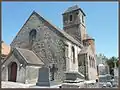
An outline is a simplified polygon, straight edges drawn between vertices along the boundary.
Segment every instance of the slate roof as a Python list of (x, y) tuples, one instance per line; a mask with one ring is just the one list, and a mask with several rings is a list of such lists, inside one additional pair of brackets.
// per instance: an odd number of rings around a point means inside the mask
[(79, 54), (84, 54), (88, 52), (88, 47), (86, 45), (80, 52)]
[(69, 7), (65, 12), (65, 13), (69, 12), (80, 9), (78, 5), (74, 5), (76, 6)]
[(94, 40), (94, 38), (90, 37), (88, 34), (84, 35), (86, 36), (84, 40), (90, 39)]
[(17, 50), (27, 63), (27, 64), (38, 65), (44, 65), (44, 63), (35, 55), (33, 51), (27, 50), (28, 49), (14, 48)]
[(63, 14), (77, 10), (80, 10), (84, 15), (85, 16), (86, 16), (84, 12), (82, 10), (78, 5), (74, 5), (74, 6), (68, 8)]

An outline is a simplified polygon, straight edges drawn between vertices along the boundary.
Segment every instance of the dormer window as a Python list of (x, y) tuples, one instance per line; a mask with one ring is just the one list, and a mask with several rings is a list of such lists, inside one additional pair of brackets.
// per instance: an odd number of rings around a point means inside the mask
[(73, 18), (71, 14), (70, 16), (70, 20), (71, 22)]

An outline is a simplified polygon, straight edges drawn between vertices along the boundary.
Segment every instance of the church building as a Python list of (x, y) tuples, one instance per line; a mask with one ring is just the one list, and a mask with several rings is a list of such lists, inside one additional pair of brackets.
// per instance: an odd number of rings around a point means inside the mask
[(36, 12), (34, 10), (32, 13), (29, 17), (28, 19), (19, 31), (13, 40), (10, 45), (11, 47), (11, 51), (8, 56), (4, 61), (2, 64), (2, 69), (1, 67), (2, 73), (2, 80), (4, 81), (8, 81), (26, 83), (36, 83), (38, 79), (39, 75), (39, 69), (43, 67), (46, 67), (50, 69), (49, 74), (50, 72), (49, 80), (51, 81), (62, 82), (65, 78), (65, 72), (77, 72), (82, 76), (83, 76), (85, 80), (96, 80), (97, 76), (96, 60), (95, 45), (95, 39), (94, 39), (88, 35), (86, 28), (85, 20), (86, 16), (82, 9), (77, 5), (70, 7), (62, 14), (63, 18), (63, 29), (61, 29), (52, 24), (42, 16)]

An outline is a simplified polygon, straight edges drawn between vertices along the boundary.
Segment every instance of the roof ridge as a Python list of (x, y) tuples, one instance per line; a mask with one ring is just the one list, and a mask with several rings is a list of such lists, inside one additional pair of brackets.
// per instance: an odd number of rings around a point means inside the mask
[(74, 5), (70, 7), (67, 8), (63, 14), (63, 15), (70, 12), (74, 11), (79, 10), (83, 13), (84, 16), (86, 16), (82, 9), (80, 8), (78, 4), (77, 4), (75, 5)]
[(33, 52), (32, 50), (22, 48), (16, 47), (18, 49), (24, 50), (28, 51)]

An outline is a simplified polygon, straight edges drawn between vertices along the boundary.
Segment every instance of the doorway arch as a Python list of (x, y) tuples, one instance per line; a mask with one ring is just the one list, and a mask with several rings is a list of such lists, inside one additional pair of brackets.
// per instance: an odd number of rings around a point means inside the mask
[(15, 62), (13, 62), (9, 65), (8, 70), (8, 81), (16, 82), (17, 72), (17, 63)]

